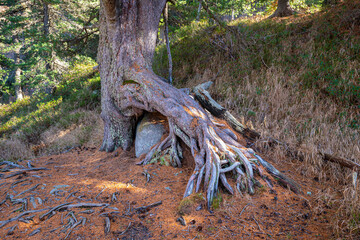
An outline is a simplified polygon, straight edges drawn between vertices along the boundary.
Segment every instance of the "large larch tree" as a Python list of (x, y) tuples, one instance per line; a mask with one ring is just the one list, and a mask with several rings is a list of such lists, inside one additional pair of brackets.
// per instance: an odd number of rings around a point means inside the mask
[(110, 152), (119, 147), (128, 150), (133, 143), (136, 120), (145, 112), (158, 112), (167, 117), (169, 126), (169, 134), (163, 141), (153, 148), (140, 163), (145, 164), (149, 162), (155, 153), (171, 148), (171, 157), (173, 166), (181, 166), (181, 149), (178, 142), (180, 138), (190, 149), (195, 162), (194, 172), (190, 178), (185, 191), (184, 197), (189, 196), (194, 190), (198, 192), (202, 185), (207, 193), (208, 208), (210, 207), (213, 199), (217, 193), (220, 181), (230, 193), (235, 193), (227, 180), (225, 173), (232, 172), (237, 176), (237, 189), (243, 192), (254, 193), (254, 171), (259, 171), (259, 165), (255, 164), (252, 160), (257, 158), (263, 164), (268, 164), (250, 149), (245, 148), (237, 142), (236, 136), (229, 129), (223, 128), (216, 124), (198, 102), (184, 91), (176, 88), (165, 82), (152, 71), (152, 59), (154, 54), (159, 21), (167, 0), (100, 0), (100, 40), (98, 52), (98, 59), (102, 90), (102, 111), (101, 116), (105, 124), (103, 141), (101, 150)]

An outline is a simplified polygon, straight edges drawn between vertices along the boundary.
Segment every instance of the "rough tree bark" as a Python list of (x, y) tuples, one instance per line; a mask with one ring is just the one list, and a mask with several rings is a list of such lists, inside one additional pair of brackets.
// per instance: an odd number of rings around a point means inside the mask
[(201, 107), (199, 103), (183, 91), (175, 88), (161, 80), (152, 70), (151, 64), (154, 53), (159, 20), (167, 0), (144, 0), (140, 1), (132, 0), (101, 0), (100, 19), (100, 40), (98, 52), (98, 59), (102, 90), (102, 111), (101, 115), (104, 121), (104, 137), (101, 151), (112, 151), (118, 147), (129, 149), (133, 142), (136, 120), (144, 111), (151, 112), (157, 111), (168, 118), (169, 128), (169, 135), (159, 144), (152, 149), (139, 164), (148, 164), (155, 154), (169, 148), (172, 166), (181, 166), (181, 149), (178, 142), (180, 138), (191, 150), (195, 163), (195, 168), (186, 188), (184, 197), (189, 196), (195, 189), (197, 193), (202, 185), (206, 191), (209, 209), (213, 199), (217, 193), (220, 181), (230, 193), (235, 193), (227, 180), (225, 173), (232, 172), (237, 176), (237, 188), (239, 192), (254, 193), (254, 170), (261, 175), (260, 163), (266, 168), (270, 166), (259, 156), (250, 149), (245, 148), (237, 142), (233, 133), (228, 129), (221, 128), (213, 122), (207, 112)]
[(281, 17), (285, 17), (293, 14), (293, 10), (291, 8), (289, 4), (289, 0), (278, 0), (277, 8), (276, 11), (268, 18)]
[(172, 70), (173, 68), (172, 59), (170, 45), (169, 35), (168, 18), (168, 4), (167, 2), (163, 11), (164, 24), (165, 26), (164, 32), (166, 44), (168, 58), (168, 62), (169, 66), (168, 65), (169, 72), (169, 76), (168, 80), (171, 85), (173, 81), (172, 76)]

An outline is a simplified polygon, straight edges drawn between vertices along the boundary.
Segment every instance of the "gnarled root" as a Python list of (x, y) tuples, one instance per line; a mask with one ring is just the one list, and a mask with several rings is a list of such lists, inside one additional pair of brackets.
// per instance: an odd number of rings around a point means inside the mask
[(228, 129), (221, 129), (217, 127), (212, 123), (199, 125), (197, 129), (197, 140), (189, 137), (177, 127), (173, 121), (169, 120), (169, 125), (170, 131), (168, 136), (161, 142), (153, 148), (139, 164), (146, 164), (150, 162), (156, 154), (166, 151), (166, 149), (170, 149), (171, 162), (174, 167), (181, 167), (181, 151), (178, 144), (177, 135), (191, 148), (192, 154), (195, 160), (195, 169), (188, 182), (184, 194), (184, 198), (190, 196), (194, 191), (199, 193), (202, 184), (206, 192), (208, 209), (210, 210), (213, 200), (217, 195), (220, 183), (230, 194), (234, 194), (234, 190), (228, 182), (226, 174), (231, 173), (236, 176), (236, 190), (242, 195), (246, 192), (250, 194), (254, 194), (254, 184), (260, 184), (254, 177), (254, 171), (268, 183), (267, 177), (263, 173), (260, 164), (270, 173), (281, 180), (295, 192), (299, 192), (299, 186), (292, 180), (283, 175), (273, 166), (258, 155), (250, 148), (245, 148), (235, 140), (236, 136)]
[(194, 171), (188, 182), (184, 195), (185, 198), (194, 192), (194, 186), (196, 186), (195, 191), (199, 192), (202, 181), (204, 179), (204, 188), (207, 193), (207, 202), (209, 210), (212, 203), (218, 192), (220, 182), (230, 194), (234, 194), (234, 191), (230, 184), (228, 183), (226, 173), (231, 172), (236, 176), (236, 189), (241, 195), (245, 192), (250, 194), (254, 194), (254, 184), (260, 184), (254, 177), (254, 172), (256, 172), (268, 183), (266, 176), (262, 172), (260, 165), (262, 165), (269, 173), (278, 178), (285, 184), (289, 186), (294, 192), (298, 193), (300, 188), (294, 181), (280, 173), (277, 169), (258, 155), (250, 148), (245, 148), (231, 138), (231, 134), (227, 135), (226, 131), (221, 130), (214, 126), (208, 126), (205, 130), (203, 141), (200, 148), (205, 151), (197, 152), (193, 149), (193, 156), (202, 158), (205, 163), (201, 165), (202, 161), (198, 160)]
[(131, 83), (121, 86), (122, 98), (119, 105), (123, 108), (122, 111), (133, 108), (132, 113), (137, 109), (148, 111), (157, 111), (168, 118), (169, 128), (169, 134), (164, 140), (154, 147), (139, 164), (145, 164), (149, 163), (161, 153), (167, 152), (170, 156), (170, 161), (173, 166), (181, 167), (181, 150), (179, 146), (178, 137), (191, 149), (192, 156), (194, 157), (195, 165), (194, 171), (189, 180), (185, 190), (184, 197), (191, 195), (194, 191), (199, 192), (202, 185), (206, 193), (209, 210), (214, 199), (218, 193), (220, 182), (232, 195), (235, 192), (227, 180), (227, 173), (233, 173), (236, 177), (236, 188), (241, 195), (246, 192), (250, 194), (254, 194), (254, 183), (258, 183), (254, 176), (254, 170), (260, 174), (261, 170), (257, 164), (263, 165), (267, 171), (281, 179), (293, 189), (299, 189), (296, 185), (259, 156), (252, 149), (246, 148), (238, 143), (236, 135), (229, 129), (217, 126), (206, 111), (192, 98), (184, 92), (169, 85), (163, 82), (152, 72), (145, 70), (135, 68), (133, 74), (129, 76)]

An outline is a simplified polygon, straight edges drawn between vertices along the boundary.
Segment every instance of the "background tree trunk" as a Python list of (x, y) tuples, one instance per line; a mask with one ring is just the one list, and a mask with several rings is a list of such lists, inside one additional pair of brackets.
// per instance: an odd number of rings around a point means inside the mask
[(293, 14), (293, 10), (291, 9), (289, 4), (289, 0), (278, 0), (278, 3), (276, 11), (268, 18), (279, 17), (285, 17)]
[(168, 64), (169, 76), (168, 81), (171, 85), (173, 81), (172, 76), (172, 70), (173, 68), (172, 59), (170, 45), (169, 34), (168, 17), (168, 3), (166, 3), (163, 11), (164, 23), (165, 27), (164, 32), (166, 43), (167, 52), (168, 58)]
[[(44, 1), (43, 4), (43, 29), (45, 38), (48, 38), (50, 33), (50, 20), (49, 9), (49, 5), (48, 3)], [(45, 68), (46, 66), (46, 70), (51, 70), (52, 68), (51, 63), (49, 61), (49, 57), (53, 55), (52, 50), (51, 52), (46, 54), (45, 59), (46, 59), (46, 63)]]
[(199, 22), (200, 16), (202, 5), (201, 1), (199, 1), (198, 9), (197, 12), (196, 21)]

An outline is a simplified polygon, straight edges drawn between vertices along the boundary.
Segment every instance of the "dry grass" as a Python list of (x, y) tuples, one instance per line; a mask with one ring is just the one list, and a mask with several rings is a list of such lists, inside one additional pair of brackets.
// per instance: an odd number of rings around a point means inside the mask
[[(359, 180), (355, 188), (352, 184), (352, 171), (343, 168), (333, 163), (325, 163), (318, 153), (323, 152), (350, 159), (360, 163), (360, 130), (346, 127), (347, 119), (339, 117), (339, 113), (343, 111), (342, 106), (330, 99), (318, 94), (313, 90), (309, 90), (304, 93), (291, 86), (298, 82), (301, 70), (290, 77), (284, 75), (283, 69), (272, 66), (270, 68), (254, 72), (240, 80), (240, 84), (236, 87), (228, 87), (228, 83), (231, 79), (227, 74), (217, 77), (216, 88), (212, 89), (212, 94), (218, 96), (218, 100), (236, 116), (249, 126), (253, 126), (262, 136), (257, 145), (264, 145), (268, 137), (273, 137), (292, 146), (306, 153), (305, 162), (299, 170), (306, 177), (312, 177), (317, 176), (320, 181), (329, 182), (337, 189), (328, 188), (318, 196), (338, 206), (338, 218), (333, 220), (336, 232), (341, 233), (345, 230), (351, 230), (346, 233), (359, 233), (360, 223)], [(289, 161), (284, 149), (277, 148), (266, 153), (279, 164), (283, 161)], [(208, 69), (200, 82), (212, 77)], [(342, 193), (341, 197), (335, 197), (337, 190)], [(320, 201), (318, 207), (320, 211), (324, 201)], [(355, 115), (356, 111), (350, 114)], [(232, 79), (235, 81), (240, 79)]]
[(79, 114), (81, 117), (76, 122), (69, 126), (65, 127), (59, 122), (53, 125), (41, 134), (40, 144), (35, 145), (24, 141), (25, 138), (18, 132), (13, 134), (7, 139), (1, 139), (0, 144), (0, 153), (1, 159), (12, 160), (31, 158), (35, 156), (53, 154), (58, 154), (66, 150), (77, 146), (98, 147), (101, 143), (103, 135), (103, 122), (100, 117), (100, 115), (97, 111), (79, 110), (68, 114)]
[(14, 134), (14, 135), (7, 139), (0, 139), (0, 159), (13, 160), (23, 159), (30, 158), (34, 156), (34, 154), (32, 150), (28, 145), (28, 144), (22, 141), (17, 134)]
[[(338, 235), (353, 237), (360, 233), (360, 198), (359, 179), (353, 185), (353, 172), (333, 163), (325, 163), (318, 153), (324, 152), (356, 161), (360, 164), (360, 134), (359, 127), (350, 127), (351, 120), (359, 119), (359, 99), (355, 89), (352, 93), (349, 86), (360, 86), (360, 58), (354, 54), (356, 48), (346, 46), (359, 46), (359, 41), (354, 31), (358, 29), (357, 22), (345, 25), (338, 24), (343, 17), (336, 8), (329, 16), (324, 13), (306, 15), (271, 21), (260, 18), (246, 19), (239, 22), (249, 26), (245, 31), (248, 43), (254, 50), (243, 52), (234, 38), (211, 28), (194, 31), (198, 36), (178, 42), (173, 54), (175, 59), (184, 60), (173, 70), (179, 86), (191, 87), (210, 80), (215, 82), (211, 95), (248, 126), (252, 126), (263, 135), (256, 145), (265, 147), (268, 137), (273, 137), (306, 153), (305, 160), (299, 170), (306, 178), (315, 177), (330, 187), (323, 189), (316, 195), (320, 200), (316, 211), (322, 211), (325, 205), (337, 208), (338, 216), (332, 223)], [(289, 161), (284, 149), (277, 148), (265, 153), (279, 164)], [(331, 35), (324, 27), (349, 34), (340, 40), (337, 35)], [(321, 56), (334, 43), (333, 56)], [(195, 49), (190, 57), (177, 50), (186, 51), (187, 47)], [(303, 64), (292, 64), (291, 60), (295, 62), (302, 56), (307, 57)], [(338, 83), (334, 87), (329, 83), (338, 78), (348, 81)], [(322, 61), (330, 61), (329, 69), (321, 68)], [(280, 24), (279, 34), (269, 29), (275, 28)], [(311, 79), (315, 73), (319, 79), (313, 83)], [(275, 44), (270, 40), (263, 42), (264, 38), (277, 40)], [(333, 22), (325, 21), (330, 15)], [(277, 36), (284, 32), (289, 31), (282, 37)], [(326, 71), (336, 73), (334, 77)], [(339, 47), (339, 42), (347, 44)], [(326, 39), (334, 38), (332, 43)], [(325, 40), (319, 45), (319, 39)], [(334, 89), (341, 92), (330, 92)], [(200, 42), (197, 47), (191, 46), (196, 44)]]
[(75, 146), (79, 146), (84, 145), (90, 147), (98, 147), (101, 143), (103, 135), (103, 122), (100, 117), (99, 113), (95, 111), (77, 111), (82, 114), (77, 123), (72, 125), (65, 129), (59, 124), (52, 126), (46, 131), (41, 135), (42, 142), (46, 147), (42, 149), (41, 154), (55, 154), (60, 153), (65, 150), (71, 148)]

